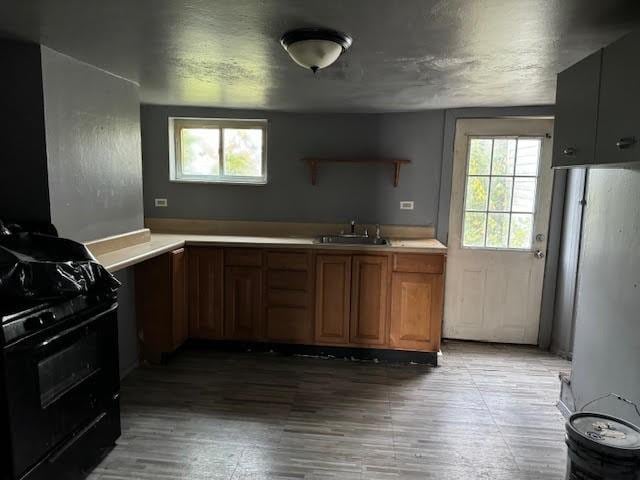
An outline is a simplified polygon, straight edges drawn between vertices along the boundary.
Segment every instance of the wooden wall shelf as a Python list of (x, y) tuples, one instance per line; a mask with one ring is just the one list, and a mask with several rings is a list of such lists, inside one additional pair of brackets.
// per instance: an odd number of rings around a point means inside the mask
[(369, 159), (365, 158), (304, 158), (303, 161), (307, 163), (310, 169), (311, 181), (312, 185), (317, 185), (317, 174), (319, 166), (324, 163), (345, 163), (368, 164), (385, 164), (392, 165), (394, 169), (393, 186), (398, 187), (400, 171), (401, 166), (411, 163), (411, 161), (406, 159), (376, 158)]

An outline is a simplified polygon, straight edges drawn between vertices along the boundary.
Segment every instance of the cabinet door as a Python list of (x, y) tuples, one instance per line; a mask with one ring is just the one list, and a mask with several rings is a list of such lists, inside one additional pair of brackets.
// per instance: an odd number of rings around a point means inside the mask
[(390, 346), (401, 349), (431, 351), (438, 351), (440, 347), (440, 333), (442, 318), (443, 286), (443, 276), (438, 274), (393, 272), (392, 279), (390, 335)]
[(637, 53), (640, 48), (640, 32), (635, 32), (604, 48), (603, 53), (597, 138), (596, 147), (596, 158), (598, 164), (619, 164), (640, 160), (640, 145), (636, 142), (640, 141), (640, 94), (638, 90), (640, 83), (640, 65), (637, 61)]
[(350, 339), (352, 343), (375, 345), (384, 345), (386, 341), (387, 297), (388, 283), (388, 258), (384, 256), (375, 256), (355, 255), (352, 262), (352, 286), (350, 324)]
[(229, 339), (244, 340), (258, 340), (261, 336), (262, 302), (262, 270), (258, 267), (236, 266), (229, 266), (225, 268), (224, 289), (224, 318), (224, 336)]
[(596, 131), (598, 111), (602, 49), (560, 73), (557, 78), (557, 85), (555, 115), (553, 167), (568, 167), (593, 164), (595, 160)]
[(349, 343), (349, 323), (351, 288), (351, 255), (317, 255), (316, 260), (316, 310), (315, 319), (316, 341), (321, 343), (344, 344)]
[(182, 248), (171, 252), (171, 271), (172, 293), (172, 323), (173, 333), (172, 338), (173, 348), (176, 349), (185, 342), (188, 337), (188, 326), (186, 278), (186, 261), (185, 250)]
[(223, 335), (223, 253), (221, 248), (201, 247), (188, 247), (188, 308), (190, 337), (206, 339), (220, 339)]

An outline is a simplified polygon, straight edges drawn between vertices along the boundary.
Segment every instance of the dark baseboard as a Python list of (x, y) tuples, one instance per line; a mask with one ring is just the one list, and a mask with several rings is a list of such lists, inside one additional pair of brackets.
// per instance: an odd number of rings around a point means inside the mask
[(365, 361), (377, 361), (389, 363), (407, 363), (425, 364), (437, 366), (438, 352), (423, 352), (351, 347), (318, 346), (312, 345), (259, 342), (189, 339), (183, 348), (211, 348), (224, 351), (239, 352), (249, 351), (256, 352), (272, 352), (284, 355), (303, 355), (323, 357), (350, 358)]

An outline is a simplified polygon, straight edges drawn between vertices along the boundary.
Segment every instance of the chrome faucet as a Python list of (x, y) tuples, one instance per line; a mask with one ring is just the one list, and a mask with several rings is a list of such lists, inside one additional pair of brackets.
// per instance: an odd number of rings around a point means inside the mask
[(351, 235), (355, 235), (356, 223), (356, 221), (352, 219), (350, 222), (350, 231)]
[(379, 224), (376, 224), (376, 237), (377, 239), (381, 238), (381, 229)]

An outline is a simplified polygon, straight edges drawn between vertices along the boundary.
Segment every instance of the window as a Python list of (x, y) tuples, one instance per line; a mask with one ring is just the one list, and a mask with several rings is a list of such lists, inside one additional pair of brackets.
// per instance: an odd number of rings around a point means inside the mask
[(169, 118), (170, 144), (170, 179), (175, 181), (218, 183), (265, 184), (267, 179), (266, 170), (266, 120), (197, 119), (193, 118)]
[(472, 137), (469, 141), (466, 181), (462, 247), (477, 248), (526, 250), (531, 249), (536, 201), (537, 181), (542, 143), (542, 138), (522, 137)]

